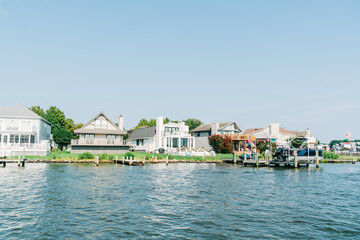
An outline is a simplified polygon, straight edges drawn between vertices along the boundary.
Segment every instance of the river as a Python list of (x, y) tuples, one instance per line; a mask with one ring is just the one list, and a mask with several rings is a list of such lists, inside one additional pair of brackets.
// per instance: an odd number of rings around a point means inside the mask
[(313, 168), (288, 169), (276, 168), (256, 168), (236, 166), (231, 164), (198, 164), (194, 163), (160, 164), (148, 164), (144, 166), (129, 166), (106, 164), (96, 167), (92, 164), (62, 164), (28, 163), (25, 168), (19, 168), (14, 164), (9, 164), (4, 168), (0, 168), (0, 239), (146, 239), (150, 238), (161, 239), (326, 239), (360, 239), (360, 164), (321, 164), (319, 169)]

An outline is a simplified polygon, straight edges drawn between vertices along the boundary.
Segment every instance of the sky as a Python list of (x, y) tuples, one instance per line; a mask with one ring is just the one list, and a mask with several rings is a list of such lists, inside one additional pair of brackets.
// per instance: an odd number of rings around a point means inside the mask
[(352, 139), (360, 139), (360, 0), (319, 0), (289, 1), (273, 0), (225, 1), (199, 0), (166, 1), (150, 0), (113, 1), (69, 0), (55, 1), (0, 0), (0, 72), (1, 106), (8, 106), (21, 103), (28, 107), (38, 105), (46, 109), (50, 106), (56, 106), (77, 123), (85, 123), (102, 110), (116, 123), (120, 114), (124, 115), (124, 126), (128, 129), (136, 125), (140, 119), (162, 116), (175, 120), (197, 118), (205, 123), (231, 121), (236, 121), (241, 129), (265, 127), (272, 122), (279, 122), (281, 126), (289, 130), (302, 130), (311, 129), (312, 134), (322, 142), (328, 142), (333, 139), (344, 139), (347, 132), (351, 131)]

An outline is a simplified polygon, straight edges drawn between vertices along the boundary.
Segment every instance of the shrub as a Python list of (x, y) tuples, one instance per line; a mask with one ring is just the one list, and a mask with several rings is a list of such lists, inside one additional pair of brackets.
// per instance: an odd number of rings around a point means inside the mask
[(107, 160), (108, 158), (108, 154), (106, 153), (104, 153), (99, 156), (99, 160)]
[(79, 158), (80, 160), (87, 159), (94, 159), (94, 155), (93, 154), (89, 152), (87, 152), (79, 154)]
[(111, 154), (107, 156), (109, 157), (106, 159), (110, 160), (114, 160), (116, 158), (115, 155)]
[(340, 156), (334, 153), (330, 152), (323, 151), (323, 155), (324, 159), (339, 159), (340, 157)]
[(229, 153), (233, 153), (233, 142), (229, 137), (221, 135), (212, 135), (208, 137), (209, 144), (213, 149), (216, 153), (222, 153), (226, 154)]
[(135, 158), (135, 154), (131, 152), (127, 152), (125, 155), (125, 157), (129, 157), (128, 158), (132, 157), (134, 159)]
[(145, 158), (145, 160), (150, 160), (151, 158), (151, 156), (150, 155), (146, 155)]
[(168, 159), (171, 160), (175, 159), (174, 158), (174, 156), (172, 155), (168, 155)]
[(56, 147), (55, 147), (50, 151), (52, 152), (56, 152), (60, 150)]

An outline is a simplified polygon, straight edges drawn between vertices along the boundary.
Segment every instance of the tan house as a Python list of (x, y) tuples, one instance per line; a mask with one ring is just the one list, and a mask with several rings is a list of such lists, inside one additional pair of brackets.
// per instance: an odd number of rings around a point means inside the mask
[(117, 126), (104, 112), (100, 112), (81, 128), (74, 131), (79, 138), (71, 141), (71, 153), (77, 153), (90, 152), (95, 154), (108, 153), (114, 154), (127, 152), (129, 149), (129, 145), (126, 144), (124, 140), (124, 135), (128, 133), (123, 130), (123, 117), (120, 115)]

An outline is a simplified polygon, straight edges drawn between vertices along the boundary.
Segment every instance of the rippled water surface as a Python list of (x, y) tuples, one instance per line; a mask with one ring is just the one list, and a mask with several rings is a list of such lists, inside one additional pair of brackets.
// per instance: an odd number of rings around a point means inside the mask
[(141, 239), (150, 238), (173, 239), (228, 239), (241, 238), (262, 239), (266, 238), (283, 239), (360, 239), (360, 164), (333, 164), (321, 165), (320, 169), (310, 168), (292, 169), (270, 168), (248, 168), (226, 164), (164, 164), (140, 166), (127, 166), (107, 164), (96, 167), (91, 164), (27, 164), (25, 168), (19, 168), (15, 165), (10, 164), (5, 168), (0, 168), (0, 239), (82, 239), (86, 238), (105, 239)]

